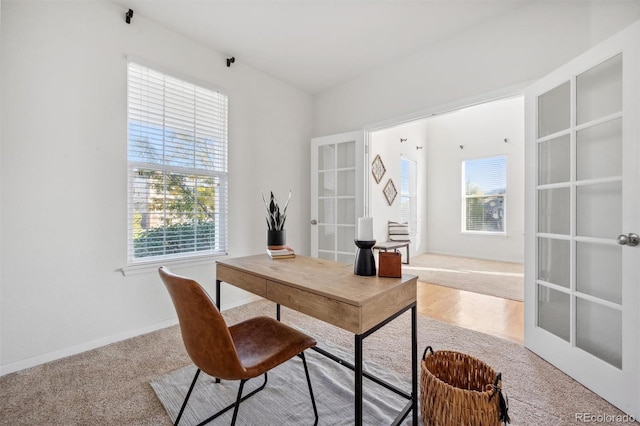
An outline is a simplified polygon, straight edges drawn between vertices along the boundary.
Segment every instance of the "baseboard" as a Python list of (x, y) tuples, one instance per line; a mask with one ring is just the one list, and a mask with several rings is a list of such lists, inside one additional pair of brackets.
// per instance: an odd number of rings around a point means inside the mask
[(446, 256), (459, 257), (492, 261), (511, 263), (523, 264), (525, 262), (521, 260), (505, 259), (492, 257), (478, 256), (466, 254), (454, 253), (439, 251), (426, 251), (428, 252), (418, 253), (410, 257), (414, 258), (422, 254), (426, 254), (441, 255)]
[[(147, 326), (131, 330), (121, 333), (51, 352), (4, 365), (0, 365), (0, 377), (12, 373), (64, 358), (101, 347), (124, 340), (152, 332), (178, 324), (177, 317)], [(224, 311), (261, 299), (259, 296), (251, 295), (251, 296), (229, 304), (222, 307), (222, 311)]]

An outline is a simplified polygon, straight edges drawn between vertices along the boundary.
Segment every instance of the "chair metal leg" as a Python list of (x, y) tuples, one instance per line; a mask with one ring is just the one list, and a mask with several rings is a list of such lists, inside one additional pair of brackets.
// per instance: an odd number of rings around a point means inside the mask
[[(243, 397), (242, 394), (244, 385), (249, 379), (241, 380), (238, 391), (236, 401), (232, 404), (224, 408), (197, 425), (199, 426), (203, 426), (226, 412), (232, 408), (234, 409), (231, 425), (234, 426), (236, 422), (240, 403), (244, 401), (266, 387), (268, 377), (266, 372), (264, 375), (264, 381), (261, 386)], [(304, 352), (297, 355), (302, 359), (310, 395), (315, 418), (314, 426), (317, 426), (319, 418), (317, 408)], [(199, 375), (201, 370), (197, 369), (196, 373), (188, 391), (179, 413), (173, 426), (177, 426), (186, 407), (188, 401)]]
[(216, 418), (230, 410), (231, 408), (235, 408), (234, 413), (234, 419), (237, 414), (237, 411), (239, 404), (257, 393), (266, 387), (268, 377), (266, 372), (264, 375), (264, 381), (262, 385), (248, 394), (240, 398), (244, 382), (248, 381), (248, 379), (241, 382), (238, 394), (238, 398), (235, 402), (224, 408), (211, 416), (198, 424), (197, 426), (202, 426), (210, 422)]
[(177, 426), (180, 420), (189, 398), (194, 387), (201, 370), (198, 368), (193, 379), (189, 389), (184, 400), (178, 415), (174, 424), (174, 426)]
[(242, 393), (244, 385), (245, 384), (247, 380), (241, 380), (239, 387), (237, 396), (234, 410), (232, 419), (231, 426), (235, 426), (236, 421), (240, 403), (242, 399)]
[(318, 414), (314, 396), (307, 365), (306, 360), (304, 353), (305, 352), (301, 352), (299, 355), (303, 362), (306, 378), (312, 403), (315, 419), (314, 426), (318, 425)]

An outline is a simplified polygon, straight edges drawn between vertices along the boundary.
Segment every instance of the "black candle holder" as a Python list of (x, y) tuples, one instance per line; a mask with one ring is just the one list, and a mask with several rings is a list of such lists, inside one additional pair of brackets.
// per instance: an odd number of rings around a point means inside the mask
[(354, 239), (355, 244), (358, 248), (356, 252), (354, 267), (354, 274), (362, 276), (374, 276), (377, 274), (375, 260), (372, 249), (376, 242), (376, 240), (360, 240)]

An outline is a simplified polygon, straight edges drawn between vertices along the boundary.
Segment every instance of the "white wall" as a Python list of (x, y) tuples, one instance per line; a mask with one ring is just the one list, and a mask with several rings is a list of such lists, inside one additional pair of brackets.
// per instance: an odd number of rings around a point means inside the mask
[[(158, 327), (176, 319), (169, 297), (154, 269), (125, 277), (118, 270), (126, 264), (126, 162), (126, 55), (134, 55), (183, 77), (223, 89), (229, 96), (229, 255), (236, 256), (262, 252), (266, 241), (261, 191), (273, 190), (284, 196), (290, 188), (294, 195), (289, 208), (288, 243), (304, 254), (309, 248), (308, 160), (313, 117), (311, 96), (238, 62), (227, 69), (224, 55), (171, 32), (136, 14), (130, 26), (124, 22), (124, 9), (105, 1), (85, 2), (2, 2), (2, 74), (1, 217), (2, 255), (0, 339), (0, 372), (6, 373)], [(177, 272), (191, 275), (213, 290), (214, 266), (214, 259), (204, 265), (173, 267)], [(241, 301), (247, 295), (224, 288), (223, 307)]]
[[(428, 119), (427, 130), (427, 244), (428, 252), (479, 258), (518, 262), (523, 262), (524, 258), (524, 101), (523, 96), (486, 103)], [(464, 160), (506, 155), (507, 159), (506, 236), (491, 236), (465, 233), (461, 232), (461, 190), (462, 186), (461, 165)]]
[(465, 99), (483, 95), (505, 88), (527, 84), (545, 75), (609, 36), (640, 19), (640, 1), (586, 1), (543, 1), (527, 3), (507, 14), (461, 33), (452, 39), (437, 41), (414, 55), (327, 90), (316, 97), (315, 107), (314, 135), (319, 136), (355, 130), (371, 124), (424, 111)]
[[(2, 207), (3, 203), (2, 178), (2, 153), (3, 149), (2, 136), (2, 104), (1, 99), (2, 95), (1, 86), (0, 84), (0, 301), (3, 299), (2, 291), (3, 269), (3, 258), (1, 254), (3, 245), (2, 243), (4, 239), (2, 232), (3, 227), (1, 226), (2, 222)], [(0, 39), (0, 83), (2, 80), (2, 44)], [(2, 15), (2, 3), (0, 0), (0, 33), (1, 35)], [(1, 331), (0, 334), (0, 354), (2, 354), (2, 346)], [(0, 302), (0, 321), (2, 320), (2, 303)], [(0, 366), (2, 359), (0, 355)]]
[[(426, 120), (419, 120), (370, 133), (370, 163), (379, 154), (387, 171), (378, 185), (371, 173), (368, 173), (370, 194), (370, 214), (373, 218), (374, 224), (374, 238), (378, 241), (387, 241), (388, 237), (387, 225), (388, 221), (398, 221), (400, 217), (400, 163), (402, 157), (416, 161), (417, 173), (417, 225), (416, 234), (411, 237), (411, 255), (427, 252), (426, 218), (427, 212), (427, 161), (426, 157), (427, 131)], [(393, 204), (389, 206), (383, 190), (389, 179), (392, 179), (396, 187), (398, 194)], [(417, 150), (415, 146), (422, 146), (422, 149)], [(408, 139), (404, 142), (400, 142), (400, 139)]]

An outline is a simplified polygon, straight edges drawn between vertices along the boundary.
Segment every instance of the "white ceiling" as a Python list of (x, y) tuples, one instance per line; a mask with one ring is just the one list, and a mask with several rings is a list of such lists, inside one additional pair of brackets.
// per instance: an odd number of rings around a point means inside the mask
[(258, 69), (312, 94), (320, 92), (376, 68), (424, 49), (433, 43), (525, 4), (528, 0), (334, 0), (113, 0), (123, 7), (123, 14), (129, 8), (134, 9), (133, 26), (137, 16), (149, 19), (227, 55), (235, 57), (237, 61)]

